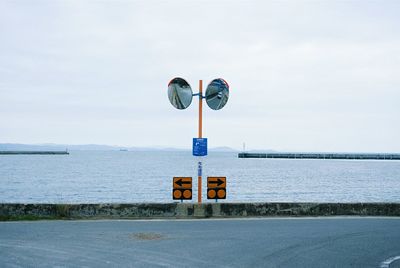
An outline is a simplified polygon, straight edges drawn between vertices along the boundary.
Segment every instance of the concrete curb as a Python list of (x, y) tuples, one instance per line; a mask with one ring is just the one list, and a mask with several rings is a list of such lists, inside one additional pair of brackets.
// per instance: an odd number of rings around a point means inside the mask
[(201, 204), (185, 203), (135, 203), (133, 204), (0, 204), (0, 220), (37, 219), (119, 219), (179, 218), (207, 218), (214, 217), (218, 218), (233, 217), (265, 217), (288, 216), (300, 217), (319, 216), (400, 216), (400, 203), (205, 203)]

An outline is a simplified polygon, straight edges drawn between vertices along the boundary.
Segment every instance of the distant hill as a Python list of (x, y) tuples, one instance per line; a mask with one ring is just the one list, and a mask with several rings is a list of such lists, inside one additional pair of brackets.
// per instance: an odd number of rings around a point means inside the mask
[(270, 149), (260, 150), (256, 149), (258, 150), (246, 150), (247, 153), (276, 153), (279, 151), (272, 150)]
[(115, 146), (107, 145), (88, 144), (80, 145), (55, 144), (24, 144), (4, 143), (0, 143), (0, 151), (14, 150), (15, 151), (65, 151), (63, 150), (74, 151), (112, 151), (125, 150), (138, 151), (161, 150), (156, 148), (136, 147)]
[(0, 143), (0, 151), (61, 151), (66, 150), (66, 147), (61, 145), (48, 144), (38, 145), (24, 144), (4, 143)]
[(208, 150), (215, 152), (238, 152), (238, 150), (228, 147), (224, 146), (226, 147), (217, 147), (211, 148)]
[[(121, 146), (101, 145), (91, 144), (77, 145), (55, 144), (28, 144), (6, 143), (0, 143), (0, 151), (66, 151), (64, 150), (73, 151), (117, 151), (121, 150), (136, 151), (190, 151), (192, 148), (182, 149), (184, 148), (163, 147), (159, 146), (153, 147), (131, 147)], [(217, 147), (215, 148), (210, 148), (209, 151), (218, 152), (236, 152), (238, 151), (229, 147)]]

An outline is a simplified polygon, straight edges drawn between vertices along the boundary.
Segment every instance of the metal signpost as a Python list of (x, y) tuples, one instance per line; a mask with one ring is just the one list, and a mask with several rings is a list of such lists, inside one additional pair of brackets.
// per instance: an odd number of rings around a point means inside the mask
[[(207, 138), (202, 138), (202, 104), (204, 98), (206, 102), (209, 107), (214, 110), (218, 110), (223, 108), (227, 102), (229, 97), (229, 85), (225, 80), (220, 78), (212, 80), (207, 87), (205, 96), (203, 96), (203, 87), (202, 80), (199, 80), (199, 92), (194, 94), (188, 82), (181, 78), (178, 77), (171, 80), (168, 85), (168, 96), (171, 103), (176, 109), (183, 110), (190, 106), (193, 96), (199, 96), (199, 108), (198, 131), (198, 138), (193, 138), (192, 155), (199, 157), (206, 156), (208, 152), (207, 147)], [(202, 163), (200, 159), (198, 162), (198, 203), (202, 203)], [(218, 188), (216, 194), (217, 198), (211, 198), (214, 199), (226, 199), (226, 177), (225, 180), (225, 186)], [(175, 198), (175, 190), (173, 191), (173, 199), (179, 199), (183, 200), (185, 198)], [(174, 189), (175, 189), (175, 177), (174, 179)], [(221, 194), (223, 190), (224, 194)], [(178, 191), (176, 195), (179, 195)]]

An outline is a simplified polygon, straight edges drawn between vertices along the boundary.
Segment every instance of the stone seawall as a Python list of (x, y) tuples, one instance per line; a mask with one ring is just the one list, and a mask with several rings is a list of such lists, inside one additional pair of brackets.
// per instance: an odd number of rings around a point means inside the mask
[(267, 217), (290, 216), (298, 217), (317, 216), (400, 216), (400, 203), (205, 203), (201, 204), (185, 203), (138, 203), (136, 204), (0, 204), (0, 220), (37, 219), (123, 219), (180, 218), (208, 218), (213, 217), (217, 218), (234, 217)]
[(238, 156), (240, 158), (270, 158), (293, 159), (337, 159), (358, 160), (400, 160), (400, 154), (390, 154), (384, 153), (376, 154), (354, 153), (239, 153)]

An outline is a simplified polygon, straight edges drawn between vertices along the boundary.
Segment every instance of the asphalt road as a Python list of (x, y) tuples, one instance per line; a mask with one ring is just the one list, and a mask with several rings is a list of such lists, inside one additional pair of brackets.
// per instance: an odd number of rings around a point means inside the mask
[(6, 267), (170, 267), (385, 267), (400, 267), (400, 259), (395, 258), (400, 255), (400, 218), (272, 218), (266, 219), (223, 220), (204, 220), (132, 221), (128, 220), (8, 222), (0, 222), (0, 267)]

